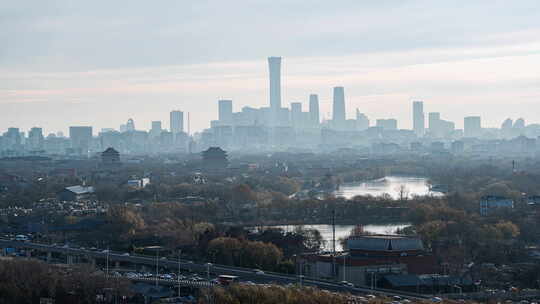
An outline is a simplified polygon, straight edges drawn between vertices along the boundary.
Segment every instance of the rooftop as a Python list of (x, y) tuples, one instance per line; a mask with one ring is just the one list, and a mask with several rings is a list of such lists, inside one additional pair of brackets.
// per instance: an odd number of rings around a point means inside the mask
[(94, 193), (94, 188), (91, 186), (87, 186), (78, 185), (74, 186), (66, 187), (65, 190), (72, 192), (76, 194), (83, 194)]
[(347, 247), (351, 250), (382, 251), (399, 251), (424, 250), (422, 242), (419, 238), (415, 237), (392, 235), (364, 235), (351, 237), (347, 241)]

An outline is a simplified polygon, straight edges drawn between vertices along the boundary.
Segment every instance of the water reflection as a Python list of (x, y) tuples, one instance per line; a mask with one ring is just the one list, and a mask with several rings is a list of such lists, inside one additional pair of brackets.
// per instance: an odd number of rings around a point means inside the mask
[(430, 191), (429, 183), (427, 178), (421, 177), (388, 176), (387, 176), (383, 178), (367, 182), (358, 182), (342, 184), (338, 190), (334, 192), (334, 195), (344, 197), (348, 199), (358, 195), (365, 195), (380, 196), (385, 193), (389, 194), (394, 199), (399, 199), (402, 193), (404, 197), (410, 197), (414, 195), (420, 195), (418, 196), (429, 195), (439, 196), (443, 194), (439, 192)]

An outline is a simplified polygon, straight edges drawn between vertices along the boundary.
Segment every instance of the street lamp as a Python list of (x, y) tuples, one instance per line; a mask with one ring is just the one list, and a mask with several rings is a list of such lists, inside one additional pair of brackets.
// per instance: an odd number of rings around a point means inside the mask
[(346, 281), (346, 256), (347, 255), (343, 254), (343, 281)]
[(206, 263), (207, 269), (207, 280), (210, 281), (210, 267), (213, 265), (210, 263)]
[(106, 275), (108, 281), (109, 273), (109, 247), (107, 247), (106, 254)]
[(179, 250), (178, 255), (178, 272), (177, 276), (178, 284), (178, 297), (182, 296), (181, 295), (180, 274), (181, 276), (181, 250)]
[(156, 250), (156, 270), (155, 283), (156, 287), (158, 287), (158, 283), (159, 267), (159, 250)]

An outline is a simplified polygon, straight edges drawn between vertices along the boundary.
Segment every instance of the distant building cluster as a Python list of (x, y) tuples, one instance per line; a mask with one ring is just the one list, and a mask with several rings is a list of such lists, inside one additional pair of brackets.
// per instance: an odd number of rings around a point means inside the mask
[(499, 128), (483, 128), (480, 115), (464, 117), (464, 129), (456, 129), (454, 122), (443, 119), (440, 112), (424, 112), (424, 101), (416, 100), (412, 102), (413, 130), (399, 128), (399, 122), (394, 118), (378, 118), (372, 124), (368, 116), (357, 108), (355, 118), (348, 118), (345, 87), (339, 86), (333, 87), (332, 117), (324, 119), (320, 116), (319, 97), (314, 93), (309, 95), (306, 109), (301, 101), (291, 101), (288, 108), (282, 102), (281, 69), (282, 57), (268, 57), (269, 79), (269, 99), (267, 107), (255, 108), (247, 106), (235, 113), (231, 99), (217, 100), (218, 119), (210, 122), (210, 128), (190, 135), (189, 127), (185, 130), (184, 112), (177, 110), (170, 111), (169, 128), (164, 128), (161, 121), (152, 121), (149, 130), (137, 130), (134, 119), (129, 119), (117, 129), (103, 129), (98, 133), (90, 126), (71, 126), (67, 138), (61, 132), (44, 135), (42, 128), (34, 127), (26, 133), (17, 128), (10, 128), (0, 136), (0, 157), (11, 157), (52, 154), (88, 156), (112, 148), (122, 154), (192, 153), (204, 151), (211, 147), (221, 147), (229, 151), (274, 151), (291, 150), (330, 151), (342, 148), (368, 148), (370, 153), (394, 153), (402, 150), (458, 153), (466, 151), (479, 152), (488, 149), (492, 151), (526, 153), (536, 152), (538, 139), (540, 135), (540, 124), (526, 124), (524, 119), (506, 119)]

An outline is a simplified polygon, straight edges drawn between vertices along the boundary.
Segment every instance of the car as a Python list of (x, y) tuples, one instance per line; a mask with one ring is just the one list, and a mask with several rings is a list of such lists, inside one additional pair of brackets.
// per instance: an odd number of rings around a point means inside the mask
[(123, 253), (122, 256), (130, 256), (130, 254), (128, 253)]
[(28, 236), (24, 235), (16, 235), (14, 239), (16, 241), (20, 241), (25, 242), (30, 241), (30, 238)]
[(100, 252), (102, 253), (110, 253), (110, 250), (106, 249), (102, 251)]
[(260, 275), (264, 275), (265, 273), (265, 272), (261, 270), (257, 270), (256, 269), (255, 274)]
[(442, 302), (442, 298), (438, 297), (433, 297), (429, 300), (432, 300), (430, 301), (434, 303), (438, 303)]
[(167, 260), (167, 258), (166, 257), (162, 257), (159, 259), (163, 260)]

